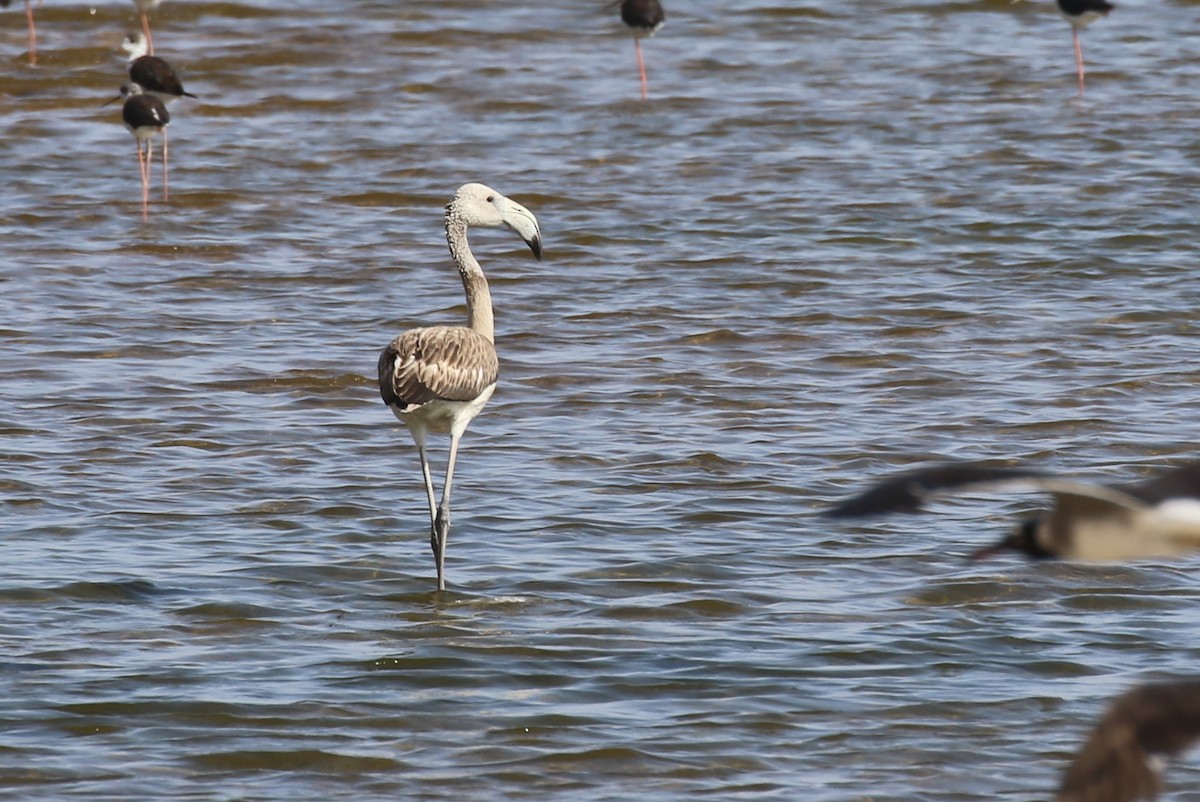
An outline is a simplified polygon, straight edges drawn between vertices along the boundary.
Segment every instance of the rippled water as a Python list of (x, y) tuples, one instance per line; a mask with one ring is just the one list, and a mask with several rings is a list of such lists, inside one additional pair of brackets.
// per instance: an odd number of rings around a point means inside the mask
[[(1128, 480), (1193, 451), (1196, 368), (1199, 6), (1129, 1), (1084, 33), (1089, 93), (1076, 99), (1069, 29), (1046, 2), (669, 3), (667, 27), (646, 45), (651, 101), (640, 103), (632, 46), (613, 9), (589, 3), (165, 3), (155, 17), (155, 43), (201, 99), (172, 106), (172, 198), (142, 223), (132, 141), (108, 100), (123, 77), (114, 49), (134, 20), (131, 4), (92, 7), (50, 0), (39, 10), (40, 65), (26, 65), (23, 10), (1, 12), (4, 202), (0, 226), (0, 432), (3, 436), (0, 662), (0, 786), (15, 799), (832, 800), (1041, 800), (1109, 696), (1150, 675), (1191, 673), (1197, 654), (1194, 561), (1104, 567), (962, 560), (1037, 500), (994, 498), (940, 505), (935, 514), (846, 525), (816, 513), (892, 470), (944, 458), (1011, 458), (1102, 480)], [(461, 287), (445, 252), (440, 215), (455, 186), (481, 179), (532, 208), (543, 224), (548, 260), (537, 264), (514, 236), (485, 230), (472, 238), (496, 296), (502, 385), (463, 441), (445, 595), (434, 592), (424, 499), (411, 440), (379, 400), (373, 377), (378, 349), (403, 328), (462, 319)], [(1200, 774), (1183, 766), (1171, 783), (1192, 786)]]

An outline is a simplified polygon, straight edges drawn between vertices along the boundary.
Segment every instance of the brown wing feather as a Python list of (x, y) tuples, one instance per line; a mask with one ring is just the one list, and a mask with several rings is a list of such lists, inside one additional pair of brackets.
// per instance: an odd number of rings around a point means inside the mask
[(471, 329), (460, 327), (429, 327), (411, 330), (393, 340), (381, 353), (378, 366), (381, 395), (385, 403), (405, 410), (417, 407), (434, 400), (471, 401), (498, 380), (499, 366), (495, 348), (489, 340)]
[(1129, 802), (1154, 799), (1161, 789), (1161, 777), (1149, 763), (1150, 755), (1173, 756), (1183, 751), (1200, 736), (1200, 680), (1146, 684), (1121, 696), (1100, 721), (1065, 774), (1055, 802)]

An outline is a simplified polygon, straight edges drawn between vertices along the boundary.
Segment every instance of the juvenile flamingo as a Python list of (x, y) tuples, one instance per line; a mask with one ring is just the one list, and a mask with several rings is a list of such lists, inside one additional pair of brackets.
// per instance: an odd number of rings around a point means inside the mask
[[(493, 394), (498, 380), (498, 359), (494, 344), (494, 317), (488, 282), (466, 239), (469, 226), (507, 226), (525, 241), (537, 259), (542, 259), (542, 243), (538, 222), (530, 210), (481, 183), (468, 183), (459, 188), (446, 208), (445, 221), (446, 240), (463, 282), (467, 308), (467, 325), (416, 328), (399, 336), (383, 349), (377, 364), (381, 396), (399, 420), (407, 426), (417, 447), (428, 501), (431, 530), (430, 542), (435, 560), (438, 590), (445, 590), (445, 555), (450, 526), (450, 500), (452, 480), (460, 438)], [(426, 447), (427, 436), (430, 431), (450, 434), (450, 447), (440, 503), (436, 503)]]

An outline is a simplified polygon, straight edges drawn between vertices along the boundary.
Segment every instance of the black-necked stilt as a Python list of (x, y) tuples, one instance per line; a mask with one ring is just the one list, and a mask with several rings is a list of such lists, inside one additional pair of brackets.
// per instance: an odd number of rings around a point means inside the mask
[(135, 6), (138, 12), (142, 28), (143, 33), (145, 37), (147, 46), (147, 52), (150, 56), (154, 54), (154, 47), (150, 28), (148, 20), (148, 11), (156, 8), (161, 4), (162, 0), (133, 0)]
[(1057, 0), (1060, 12), (1072, 27), (1072, 32), (1078, 82), (1078, 91), (1080, 96), (1084, 95), (1085, 77), (1085, 72), (1080, 39), (1080, 30), (1100, 18), (1107, 15), (1115, 6), (1105, 0)]
[[(143, 33), (135, 32), (127, 35), (122, 44), (122, 49), (129, 54), (128, 72), (131, 82), (139, 87), (144, 94), (156, 97), (166, 104), (184, 96), (194, 98), (198, 97), (185, 90), (175, 71), (168, 62), (159, 57), (146, 54), (148, 43)], [(164, 200), (169, 199), (169, 180), (167, 158), (169, 146), (168, 133), (164, 125), (162, 130), (164, 163), (163, 172), (163, 182)]]
[[(37, 60), (37, 45), (36, 32), (32, 0), (25, 0), (24, 4), (27, 21), (28, 35), (28, 43), (29, 65), (35, 65)], [(0, 0), (0, 7), (7, 8), (10, 4), (11, 0)]]
[(624, 23), (631, 28), (634, 34), (635, 50), (641, 85), (641, 94), (643, 101), (648, 98), (648, 84), (641, 44), (641, 39), (652, 36), (661, 28), (665, 21), (665, 15), (659, 0), (620, 0), (620, 14)]
[(998, 544), (974, 552), (973, 558), (987, 557), (1004, 550), (1015, 550), (1036, 559), (1055, 558), (1088, 561), (1106, 561), (1175, 556), (1200, 550), (1200, 460), (1167, 470), (1151, 480), (1134, 484), (1109, 487), (1075, 481), (1032, 470), (996, 468), (967, 463), (950, 463), (904, 473), (838, 505), (827, 514), (836, 517), (855, 517), (899, 511), (917, 511), (925, 501), (936, 496), (976, 489), (1026, 488), (1050, 493), (1056, 501), (1052, 509), (1028, 521)]
[[(464, 287), (467, 306), (467, 326), (438, 326), (413, 329), (395, 338), (382, 352), (377, 365), (382, 399), (410, 431), (418, 450), (428, 502), (438, 590), (445, 590), (444, 560), (450, 525), (450, 500), (452, 479), (459, 442), (469, 423), (482, 409), (495, 390), (498, 377), (498, 360), (494, 344), (493, 308), (487, 280), (466, 239), (469, 226), (508, 226), (528, 244), (537, 259), (542, 259), (542, 242), (537, 220), (527, 208), (484, 185), (471, 182), (460, 187), (446, 208), (445, 229), (449, 250), (458, 267)], [(436, 503), (426, 448), (428, 432), (448, 433), (451, 440), (440, 505)]]
[(142, 87), (144, 92), (158, 97), (167, 103), (184, 96), (194, 98), (198, 97), (185, 90), (175, 71), (168, 62), (157, 56), (148, 55), (148, 43), (143, 33), (135, 32), (127, 35), (120, 46), (128, 55), (128, 72), (130, 80)]
[(164, 200), (168, 200), (167, 180), (168, 158), (166, 138), (166, 129), (171, 119), (164, 102), (156, 96), (144, 93), (141, 86), (131, 81), (122, 85), (120, 97), (115, 99), (124, 98), (122, 114), (125, 125), (135, 137), (142, 189), (142, 220), (148, 219), (148, 211), (152, 156), (152, 141), (155, 136), (163, 134), (163, 166)]
[(1156, 799), (1163, 787), (1162, 776), (1166, 758), (1178, 756), (1200, 739), (1200, 680), (1189, 679), (1144, 684), (1118, 697), (1095, 727), (1064, 774), (1055, 802), (1136, 802)]

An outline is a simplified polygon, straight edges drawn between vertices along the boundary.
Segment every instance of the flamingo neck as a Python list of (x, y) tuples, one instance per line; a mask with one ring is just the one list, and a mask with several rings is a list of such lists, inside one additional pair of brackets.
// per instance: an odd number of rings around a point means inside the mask
[(467, 324), (469, 328), (483, 336), (490, 342), (494, 342), (494, 324), (493, 309), (489, 286), (481, 267), (471, 252), (467, 239), (467, 224), (454, 214), (452, 210), (448, 210), (446, 220), (446, 234), (450, 252), (457, 265), (464, 287), (468, 316)]

